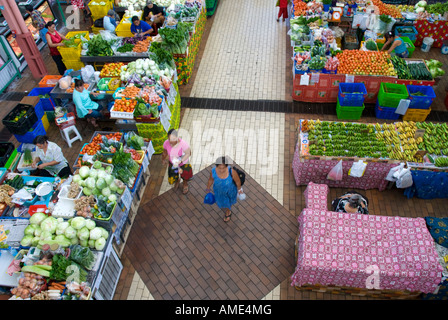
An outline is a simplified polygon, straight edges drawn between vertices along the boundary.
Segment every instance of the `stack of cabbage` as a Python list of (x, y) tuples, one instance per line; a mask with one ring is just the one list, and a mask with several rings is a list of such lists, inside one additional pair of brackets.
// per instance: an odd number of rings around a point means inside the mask
[(55, 218), (51, 216), (46, 216), (43, 212), (38, 212), (30, 217), (30, 224), (26, 227), (24, 236), (21, 241), (21, 245), (25, 247), (36, 247), (41, 250), (44, 244), (52, 245), (56, 244), (62, 247), (67, 247), (78, 244), (84, 247), (88, 247), (99, 251), (103, 250), (110, 233), (102, 227), (97, 226), (94, 220), (88, 219), (78, 216), (66, 221), (61, 218)]
[(108, 197), (116, 193), (120, 195), (124, 192), (125, 186), (122, 181), (115, 178), (112, 174), (112, 166), (107, 166), (106, 168), (102, 167), (101, 161), (95, 161), (92, 167), (83, 166), (79, 169), (79, 173), (73, 176), (73, 182), (77, 183), (83, 187), (83, 193), (87, 196), (92, 195), (98, 196), (102, 195)]
[(443, 65), (440, 61), (433, 59), (429, 59), (431, 60), (425, 60), (425, 62), (433, 78), (440, 77), (444, 75), (445, 73), (446, 72), (442, 69)]

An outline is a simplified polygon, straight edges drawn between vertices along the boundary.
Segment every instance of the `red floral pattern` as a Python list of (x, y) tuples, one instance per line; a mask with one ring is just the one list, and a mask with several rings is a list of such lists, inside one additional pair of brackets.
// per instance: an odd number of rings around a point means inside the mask
[(415, 26), (415, 27), (418, 32), (416, 39), (415, 46), (421, 46), (425, 37), (431, 37), (435, 40), (432, 46), (433, 47), (437, 48), (442, 47), (444, 40), (448, 39), (448, 21), (438, 21), (430, 22), (427, 20), (417, 20)]

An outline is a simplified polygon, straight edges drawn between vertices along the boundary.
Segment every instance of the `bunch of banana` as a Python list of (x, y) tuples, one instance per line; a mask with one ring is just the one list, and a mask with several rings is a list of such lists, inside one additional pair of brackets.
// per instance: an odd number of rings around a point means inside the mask
[(439, 157), (437, 159), (436, 157), (434, 164), (436, 165), (434, 166), (441, 167), (448, 167), (448, 158), (444, 157)]

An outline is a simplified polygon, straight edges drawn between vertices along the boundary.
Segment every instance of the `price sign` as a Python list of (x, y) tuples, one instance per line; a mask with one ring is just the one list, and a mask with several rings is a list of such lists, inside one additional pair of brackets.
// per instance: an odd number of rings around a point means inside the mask
[(168, 94), (166, 98), (167, 100), (167, 104), (170, 105), (174, 104), (177, 93), (176, 89), (174, 87), (173, 83), (171, 83), (170, 88)]
[(416, 129), (415, 135), (414, 137), (415, 139), (421, 137), (423, 137), (425, 133), (425, 129)]
[(166, 132), (168, 132), (170, 128), (170, 123), (165, 114), (166, 113), (161, 113), (160, 116), (160, 120)]
[(162, 108), (163, 112), (169, 121), (171, 120), (171, 112), (166, 102), (165, 97), (162, 101)]
[(152, 157), (152, 156), (155, 152), (155, 150), (153, 146), (152, 141), (150, 141), (148, 146), (147, 149), (148, 159), (149, 161)]
[(173, 82), (177, 82), (178, 77), (177, 70), (178, 69), (174, 69), (174, 71)]
[(349, 75), (347, 74), (345, 78), (345, 82), (348, 83), (354, 83), (354, 75)]
[(132, 201), (132, 196), (130, 191), (127, 185), (122, 195), (121, 200), (124, 206), (128, 209), (130, 209)]
[(145, 153), (144, 160), (143, 158), (142, 166), (145, 173), (149, 165), (148, 153)]
[(310, 76), (307, 74), (303, 74), (305, 75), (301, 75), (300, 81), (300, 85), (307, 85), (308, 87), (310, 80)]
[(400, 102), (395, 111), (395, 113), (403, 115), (405, 115), (409, 106), (410, 102), (410, 100), (406, 99), (401, 99)]
[(311, 78), (311, 84), (314, 84), (319, 83), (320, 75), (320, 73), (312, 73)]

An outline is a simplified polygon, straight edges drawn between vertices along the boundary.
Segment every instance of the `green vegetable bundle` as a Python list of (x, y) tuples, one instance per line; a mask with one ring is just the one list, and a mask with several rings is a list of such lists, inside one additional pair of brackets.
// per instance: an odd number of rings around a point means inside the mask
[(73, 39), (64, 40), (62, 41), (65, 46), (67, 47), (71, 47), (76, 48), (79, 44), (75, 42), (75, 39), (71, 38)]
[(114, 155), (112, 159), (112, 163), (114, 166), (112, 173), (114, 177), (118, 179), (127, 185), (132, 186), (138, 173), (140, 167), (139, 167), (138, 163), (133, 160), (131, 154), (125, 152), (119, 149)]
[(88, 48), (87, 55), (90, 56), (111, 56), (113, 55), (113, 51), (109, 42), (108, 41), (103, 39), (101, 35), (95, 35), (87, 42)]
[(77, 263), (83, 267), (88, 270), (92, 270), (95, 264), (95, 257), (93, 253), (88, 247), (84, 247), (79, 245), (72, 245), (74, 246), (70, 246), (70, 252), (69, 259)]
[(133, 51), (134, 45), (129, 43), (127, 43), (117, 49), (118, 52), (122, 53), (129, 52)]
[(168, 28), (163, 28), (159, 29), (159, 33), (163, 41), (162, 44), (164, 48), (168, 51), (173, 54), (184, 54), (187, 50), (189, 38), (190, 37), (189, 33), (192, 29), (192, 25), (188, 23), (178, 22), (176, 29)]

